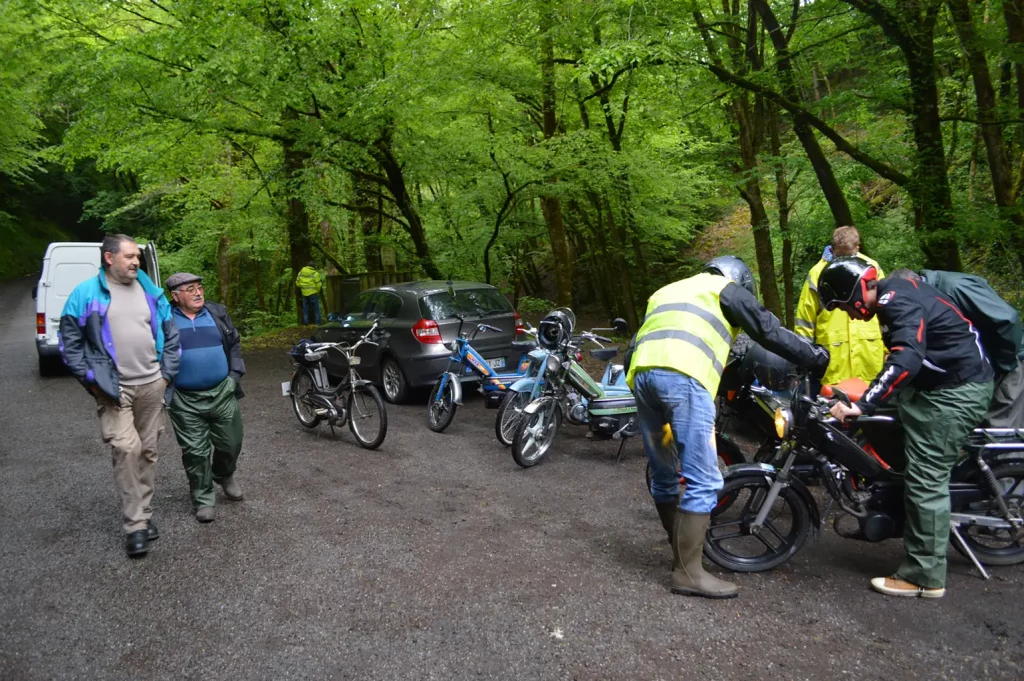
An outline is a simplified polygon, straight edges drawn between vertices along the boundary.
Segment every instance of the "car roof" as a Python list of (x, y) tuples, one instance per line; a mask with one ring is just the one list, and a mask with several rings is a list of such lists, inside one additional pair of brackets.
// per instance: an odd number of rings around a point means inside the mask
[[(419, 296), (447, 292), (450, 282), (441, 280), (421, 280), (377, 287), (369, 290), (376, 291), (384, 291), (398, 293), (411, 293)], [(457, 291), (462, 290), (480, 289), (482, 288), (496, 290), (494, 286), (478, 282), (464, 281), (450, 281), (451, 288)]]

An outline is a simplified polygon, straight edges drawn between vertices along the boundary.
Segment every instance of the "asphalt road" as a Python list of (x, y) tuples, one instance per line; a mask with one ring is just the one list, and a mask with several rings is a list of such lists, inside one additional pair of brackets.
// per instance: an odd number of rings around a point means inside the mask
[(423, 405), (389, 407), (389, 434), (380, 451), (363, 451), (345, 432), (314, 434), (301, 429), (279, 389), (291, 370), (283, 350), (247, 355), (246, 443), (238, 472), (247, 500), (236, 504), (219, 501), (217, 522), (201, 526), (190, 515), (186, 481), (169, 427), (162, 441), (155, 507), (162, 537), (143, 561), (125, 558), (109, 454), (101, 442), (93, 401), (70, 377), (39, 379), (32, 335), (34, 309), (28, 280), (0, 286), (0, 679), (564, 679), (853, 679), (1024, 678), (1023, 568), (994, 568), (991, 582), (982, 581), (959, 555), (951, 553), (948, 597), (938, 601), (888, 599), (870, 592), (867, 581), (896, 567), (902, 547), (895, 541), (874, 545), (840, 539), (828, 529), (788, 564), (768, 574), (731, 576), (743, 587), (740, 599), (719, 602), (674, 596), (667, 588), (671, 556), (644, 484), (640, 442), (629, 442), (624, 462), (614, 463), (614, 444), (587, 442), (582, 432), (565, 429), (558, 453), (534, 469), (521, 471), (493, 437), (493, 413), (472, 399), (445, 435), (427, 431)]

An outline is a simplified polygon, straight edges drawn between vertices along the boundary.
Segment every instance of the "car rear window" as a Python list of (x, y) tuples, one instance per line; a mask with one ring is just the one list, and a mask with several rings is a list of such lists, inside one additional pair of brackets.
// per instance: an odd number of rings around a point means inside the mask
[(457, 316), (468, 317), (478, 317), (513, 312), (512, 307), (502, 294), (495, 289), (470, 289), (456, 290), (454, 299), (446, 292), (427, 295), (420, 299), (421, 314), (425, 319), (439, 321)]

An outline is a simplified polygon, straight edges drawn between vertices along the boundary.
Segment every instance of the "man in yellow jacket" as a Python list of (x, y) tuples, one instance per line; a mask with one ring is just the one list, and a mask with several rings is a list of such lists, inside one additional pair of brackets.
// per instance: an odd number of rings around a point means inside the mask
[(318, 295), (323, 285), (324, 280), (322, 275), (317, 271), (315, 262), (309, 261), (299, 272), (296, 278), (295, 285), (299, 289), (303, 299), (303, 324), (309, 325), (311, 315), (309, 310), (313, 310), (316, 324), (321, 325), (321, 315), (318, 300)]
[[(829, 368), (822, 380), (822, 385), (834, 384), (848, 378), (857, 377), (868, 382), (872, 381), (881, 370), (886, 353), (877, 317), (867, 321), (854, 320), (840, 310), (829, 311), (821, 307), (817, 291), (818, 278), (829, 261), (823, 257), (810, 271), (804, 284), (796, 311), (795, 332), (827, 348), (832, 356)], [(877, 262), (859, 252), (860, 236), (855, 226), (842, 226), (833, 231), (832, 248), (834, 257), (856, 256), (866, 261), (877, 269), (879, 279), (884, 276)]]

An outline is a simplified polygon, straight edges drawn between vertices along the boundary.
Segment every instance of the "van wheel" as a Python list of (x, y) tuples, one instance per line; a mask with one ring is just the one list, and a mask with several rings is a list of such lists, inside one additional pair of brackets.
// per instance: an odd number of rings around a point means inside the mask
[(56, 376), (62, 374), (65, 366), (60, 358), (47, 356), (39, 355), (38, 359), (39, 363), (39, 372), (40, 376), (47, 377)]
[(384, 361), (381, 368), (381, 379), (384, 395), (389, 402), (396, 404), (404, 404), (408, 399), (410, 391), (407, 381), (398, 363), (392, 357), (387, 357)]

